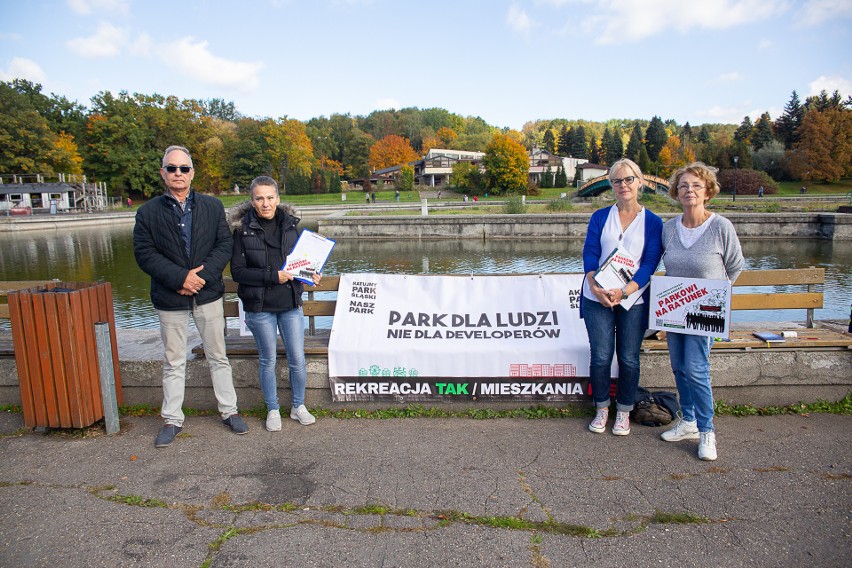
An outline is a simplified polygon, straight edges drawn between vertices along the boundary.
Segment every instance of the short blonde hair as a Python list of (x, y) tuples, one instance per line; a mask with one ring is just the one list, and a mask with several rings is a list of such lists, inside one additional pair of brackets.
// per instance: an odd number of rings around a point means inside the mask
[(609, 170), (608, 179), (611, 183), (615, 172), (623, 168), (626, 168), (630, 170), (634, 176), (638, 178), (640, 182), (644, 184), (644, 179), (640, 167), (633, 161), (627, 158), (622, 158), (612, 164)]
[(706, 190), (706, 197), (705, 202), (719, 194), (721, 189), (716, 176), (718, 169), (707, 165), (701, 162), (693, 162), (676, 170), (669, 179), (669, 195), (676, 200), (678, 193), (678, 185), (683, 175), (689, 173), (701, 179), (705, 186)]

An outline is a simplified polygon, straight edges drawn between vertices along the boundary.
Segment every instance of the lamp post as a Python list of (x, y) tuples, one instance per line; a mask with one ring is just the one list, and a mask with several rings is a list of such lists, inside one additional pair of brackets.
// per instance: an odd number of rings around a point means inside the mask
[(735, 174), (733, 192), (733, 197), (732, 201), (736, 201), (737, 187), (737, 167), (739, 158), (738, 156), (734, 156), (733, 158), (735, 166)]

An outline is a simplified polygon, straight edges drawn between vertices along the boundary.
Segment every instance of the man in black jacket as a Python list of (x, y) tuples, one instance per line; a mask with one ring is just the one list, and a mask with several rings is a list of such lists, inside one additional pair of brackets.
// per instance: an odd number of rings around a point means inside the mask
[(237, 412), (237, 399), (233, 383), (232, 370), (226, 355), (224, 334), (225, 328), (223, 305), (224, 284), (222, 274), (231, 256), (232, 240), (221, 201), (195, 192), (190, 186), (195, 173), (188, 149), (178, 146), (171, 146), (165, 151), (160, 172), (166, 187), (165, 192), (139, 208), (134, 229), (134, 254), (140, 268), (151, 277), (151, 300), (158, 313), (162, 340), (165, 348), (163, 371), (163, 401), (161, 413), (165, 423), (155, 441), (155, 447), (168, 447), (182, 429), (186, 358), (189, 318), (191, 314), (202, 339), (219, 411), (225, 424), (236, 434), (245, 434), (249, 429)]

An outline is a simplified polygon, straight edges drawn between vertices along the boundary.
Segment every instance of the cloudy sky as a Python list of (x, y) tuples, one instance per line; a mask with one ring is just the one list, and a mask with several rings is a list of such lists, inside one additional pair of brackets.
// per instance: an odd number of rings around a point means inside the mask
[(232, 100), (244, 116), (307, 118), (335, 113), (367, 114), (377, 109), (438, 106), (462, 115), (477, 115), (496, 126), (520, 129), (529, 120), (553, 118), (604, 120), (611, 118), (672, 118), (681, 123), (738, 122), (768, 110), (775, 119), (795, 89), (802, 99), (823, 89), (852, 96), (852, 0), (434, 0), (427, 2), (380, 0), (143, 0), (3, 0), (0, 4), (0, 81), (19, 77), (43, 84), (43, 89), (86, 104), (99, 91), (156, 93), (187, 98)]

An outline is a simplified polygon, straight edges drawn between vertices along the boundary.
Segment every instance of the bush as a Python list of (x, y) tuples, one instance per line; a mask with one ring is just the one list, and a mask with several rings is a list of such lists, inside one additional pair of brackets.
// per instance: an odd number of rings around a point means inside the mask
[(509, 197), (503, 207), (504, 213), (509, 214), (522, 214), (526, 213), (527, 209), (527, 205), (523, 201), (520, 196), (514, 195)]
[(717, 178), (721, 187), (721, 192), (727, 194), (732, 194), (736, 183), (736, 189), (737, 195), (758, 195), (759, 186), (764, 186), (764, 195), (774, 194), (778, 194), (778, 187), (776, 183), (769, 175), (764, 172), (750, 169), (725, 169), (718, 172)]

